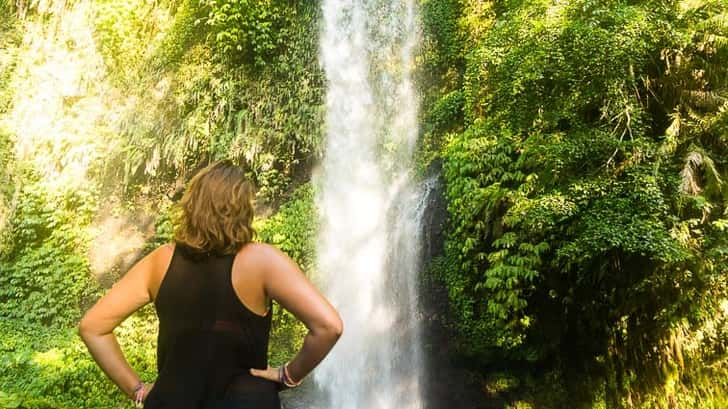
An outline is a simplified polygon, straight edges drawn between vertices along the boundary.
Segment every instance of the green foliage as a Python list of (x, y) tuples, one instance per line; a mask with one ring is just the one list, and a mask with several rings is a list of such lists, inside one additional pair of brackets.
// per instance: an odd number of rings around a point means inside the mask
[[(538, 3), (511, 11), (508, 18), (499, 20), (481, 44), (469, 51), (465, 87), (467, 112), (476, 117), (481, 116), (512, 125), (518, 129), (528, 129), (535, 126), (541, 129), (567, 128), (583, 121), (595, 125), (601, 116), (612, 117), (628, 107), (635, 109), (637, 95), (631, 95), (637, 80), (647, 72), (655, 51), (659, 52), (658, 36), (663, 33), (665, 23), (658, 18), (660, 9), (634, 7), (619, 4), (593, 12), (582, 12), (578, 3), (569, 6)], [(639, 115), (633, 113), (631, 127), (637, 133), (635, 118)], [(545, 14), (543, 19), (533, 19), (534, 14)]]
[(90, 192), (59, 189), (45, 185), (26, 173), (25, 184), (19, 188), (17, 204), (9, 224), (4, 242), (9, 244), (0, 257), (0, 316), (25, 320), (29, 322), (60, 325), (74, 323), (80, 318), (81, 310), (88, 298), (97, 292), (97, 287), (91, 278), (84, 250), (87, 239), (82, 228), (90, 223), (96, 204), (96, 199)]
[[(323, 74), (319, 66), (317, 37), (320, 14), (318, 4), (306, 2), (293, 5), (274, 2), (206, 1), (184, 0), (180, 2), (123, 6), (101, 3), (97, 20), (97, 35), (105, 49), (104, 55), (113, 75), (121, 74), (136, 99), (133, 107), (124, 113), (119, 123), (118, 148), (100, 173), (115, 185), (122, 177), (127, 196), (172, 197), (175, 188), (200, 166), (212, 160), (228, 158), (243, 166), (258, 188), (258, 200), (276, 205), (284, 201), (292, 187), (306, 180), (310, 168), (320, 155), (323, 115)], [(310, 187), (303, 187), (272, 217), (261, 224), (260, 236), (288, 253), (309, 273), (313, 262), (314, 227), (313, 198)], [(270, 362), (279, 363), (288, 360), (301, 344), (306, 329), (292, 316), (275, 305)], [(167, 200), (152, 199), (161, 202), (161, 215), (156, 222), (156, 235), (145, 245), (149, 249), (172, 239), (172, 227)], [(128, 59), (128, 67), (117, 66)]]
[[(3, 315), (0, 324), (0, 406), (30, 409), (123, 408), (131, 407), (130, 403), (106, 377), (92, 359), (73, 329), (80, 315), (79, 303), (90, 304), (100, 293), (98, 285), (89, 278), (87, 260), (79, 253), (85, 244), (81, 227), (89, 223), (96, 201), (82, 192), (59, 191), (56, 195), (38, 182), (33, 185), (23, 186), (11, 230), (15, 243), (3, 260), (0, 287), (4, 293), (41, 293), (32, 291), (37, 282), (43, 285), (42, 299), (32, 296), (21, 299), (9, 298), (2, 306)], [(266, 220), (256, 222), (261, 238), (278, 246), (308, 270), (312, 268), (316, 218), (311, 185), (304, 185), (291, 195), (291, 201), (283, 205), (275, 215)], [(156, 377), (156, 319), (152, 307), (148, 306), (125, 322), (115, 332), (127, 360), (143, 379), (152, 380)], [(289, 360), (301, 346), (306, 328), (289, 313), (275, 305), (273, 312), (274, 327), (271, 335), (270, 364), (280, 364)], [(146, 245), (151, 248), (171, 240), (173, 231), (169, 208), (164, 207), (156, 221), (156, 235)], [(27, 270), (32, 262), (35, 276)], [(68, 225), (70, 217), (77, 225)]]
[(435, 67), (445, 68), (448, 66), (459, 65), (458, 62), (462, 61), (463, 39), (463, 34), (458, 26), (458, 17), (462, 11), (462, 6), (459, 1), (453, 1), (449, 0), (445, 1), (428, 0), (422, 2), (421, 6), (423, 18), (427, 23), (425, 27), (426, 33), (424, 48), (427, 59), (427, 63)]
[[(716, 304), (726, 299), (725, 246), (724, 221), (728, 202), (724, 185), (728, 151), (725, 119), (727, 91), (725, 5), (711, 1), (676, 4), (590, 1), (555, 2), (545, 1), (495, 2), (493, 22), (476, 16), (490, 16), (491, 10), (464, 0), (458, 15), (443, 23), (441, 13), (424, 14), (434, 40), (439, 42), (443, 28), (459, 24), (465, 65), (460, 88), (435, 91), (425, 112), (426, 141), (441, 141), (451, 226), (445, 256), (434, 267), (447, 284), (457, 328), (460, 352), (492, 366), (505, 359), (553, 362), (561, 369), (607, 373), (607, 389), (601, 399), (611, 406), (628, 405), (621, 399), (630, 394), (636, 405), (662, 405), (679, 395), (705, 399), (703, 383), (689, 384), (701, 366), (724, 362), (726, 355), (721, 343), (713, 344), (713, 352), (691, 350), (688, 365), (678, 347), (701, 335), (712, 316), (726, 315)], [(461, 101), (464, 130), (453, 121), (461, 115), (452, 101)], [(448, 47), (431, 64), (452, 55)]]
[(9, 0), (1, 0), (0, 3), (0, 11), (2, 11), (2, 15), (4, 19), (10, 17), (13, 13), (15, 10), (15, 5), (13, 1)]
[(209, 33), (203, 22), (208, 11), (200, 0), (183, 0), (172, 4), (179, 4), (176, 10), (173, 14), (173, 19), (167, 35), (162, 38), (158, 49), (155, 51), (153, 67), (156, 69), (168, 69), (176, 66), (182, 62), (186, 53), (195, 45), (205, 42), (205, 39)]
[(312, 272), (315, 261), (315, 249), (317, 233), (317, 214), (314, 201), (314, 190), (312, 184), (305, 184), (298, 188), (291, 196), (288, 202), (281, 206), (274, 215), (262, 221), (256, 227), (260, 240), (273, 245), (285, 252), (305, 271)]
[(146, 44), (151, 40), (153, 33), (147, 26), (156, 21), (145, 17), (154, 11), (154, 4), (144, 1), (127, 1), (123, 2), (109, 1), (103, 1), (96, 4), (96, 36), (99, 46), (99, 50), (107, 64), (117, 76), (123, 78), (131, 76), (143, 61), (147, 48)]
[[(245, 167), (257, 186), (259, 200), (278, 204), (282, 195), (303, 180), (320, 154), (323, 117), (323, 74), (317, 60), (318, 46), (314, 32), (318, 31), (319, 11), (315, 4), (305, 3), (293, 7), (264, 2), (206, 2), (184, 1), (173, 16), (168, 34), (159, 41), (151, 42), (146, 53), (147, 69), (140, 68), (136, 74), (144, 79), (133, 87), (139, 101), (120, 121), (119, 147), (111, 161), (106, 162), (105, 177), (110, 180), (124, 179), (128, 194), (135, 195), (137, 187), (150, 183), (172, 184), (211, 160), (229, 158)], [(240, 45), (241, 52), (253, 50), (260, 57), (255, 61), (238, 56), (237, 51), (228, 41), (266, 41), (266, 34), (254, 27), (250, 38), (218, 33), (239, 30), (238, 19), (266, 26), (268, 19), (256, 20), (259, 15), (286, 22), (286, 27), (268, 34), (285, 37), (285, 46), (271, 51)], [(208, 39), (207, 34), (219, 34), (222, 45)], [(151, 33), (163, 23), (150, 24)]]
[[(728, 104), (728, 9), (722, 0), (668, 1), (426, 0), (419, 3), (425, 26), (417, 79), (423, 96), (421, 166), (442, 157), (452, 224), (445, 252), (430, 268), (447, 285), (457, 335), (453, 342), (472, 368), (538, 367), (542, 369), (485, 375), (484, 392), (518, 407), (725, 407), (728, 343)], [(315, 280), (314, 252), (316, 221), (312, 187), (305, 183), (321, 151), (325, 82), (317, 56), (321, 14), (318, 2), (202, 0), (112, 2), (92, 1), (96, 40), (110, 79), (104, 101), (119, 108), (103, 136), (110, 152), (91, 174), (115, 193), (120, 186), (133, 198), (146, 197), (161, 213), (147, 250), (169, 241), (173, 232), (168, 205), (180, 183), (201, 165), (227, 157), (245, 167), (265, 205), (284, 203), (273, 216), (257, 223), (260, 239), (282, 248)], [(129, 404), (98, 370), (71, 328), (100, 289), (88, 272), (87, 231), (99, 200), (93, 186), (73, 190), (21, 171), (14, 154), (16, 137), (0, 130), (0, 181), (0, 222), (3, 244), (0, 260), (0, 407), (53, 408), (112, 408)], [(40, 2), (0, 2), (0, 120), (6, 122), (16, 91), (13, 87), (24, 23), (37, 23), (49, 31), (60, 21)], [(154, 316), (149, 308), (125, 323), (117, 334), (131, 363), (147, 379), (154, 378)], [(284, 363), (300, 346), (306, 328), (275, 305), (270, 363)], [(74, 8), (75, 2), (51, 2)]]
[[(1, 318), (0, 331), (3, 335), (0, 339), (0, 408), (39, 409), (117, 408), (132, 408), (131, 401), (110, 382), (90, 356), (74, 329), (52, 329), (20, 320)], [(123, 324), (116, 332), (125, 355), (130, 363), (144, 379), (154, 379), (154, 331), (150, 331), (151, 322), (135, 316)]]
[(146, 241), (145, 246), (145, 253), (148, 253), (166, 244), (174, 242), (174, 235), (175, 229), (173, 213), (174, 211), (173, 203), (164, 203), (158, 211), (158, 215), (155, 221), (155, 233), (153, 237)]
[(272, 328), (270, 336), (269, 361), (269, 365), (274, 366), (278, 366), (286, 363), (291, 360), (300, 349), (307, 331), (306, 327), (289, 312), (278, 305), (274, 303), (273, 308)]
[(297, 7), (291, 7), (290, 3), (278, 0), (253, 1), (247, 0), (205, 0), (201, 2), (210, 9), (205, 23), (210, 26), (214, 37), (214, 44), (219, 49), (218, 53), (233, 61), (250, 63), (259, 68), (264, 66), (274, 58), (291, 40), (291, 31), (297, 22), (295, 15)]
[[(13, 178), (13, 170), (15, 166), (15, 147), (10, 135), (0, 129), (0, 180), (10, 182)], [(14, 183), (4, 183), (0, 188), (0, 205), (9, 201), (15, 189)]]
[[(314, 279), (315, 250), (317, 226), (317, 214), (314, 202), (314, 189), (309, 183), (298, 188), (291, 196), (289, 201), (280, 207), (277, 213), (265, 220), (257, 221), (255, 226), (260, 240), (275, 246), (291, 257), (302, 269), (310, 279)], [(270, 354), (271, 365), (286, 363), (300, 348), (307, 330), (303, 324), (287, 311), (275, 304), (273, 311), (273, 323)]]
[[(15, 163), (15, 146), (9, 135), (0, 128), (0, 181), (2, 181), (2, 185), (0, 185), (0, 231), (4, 231), (6, 227), (10, 213), (11, 215), (14, 200), (13, 198), (16, 190), (14, 181), (15, 177), (14, 173)], [(4, 252), (5, 243), (8, 239), (7, 235), (0, 234), (0, 255)]]
[(17, 55), (17, 47), (21, 40), (20, 32), (15, 14), (14, 5), (12, 1), (4, 0), (0, 0), (0, 114), (7, 111), (12, 101), (12, 94), (14, 90), (10, 86), (12, 81)]
[(416, 80), (422, 96), (421, 131), (422, 135), (417, 158), (419, 169), (425, 169), (430, 161), (438, 157), (444, 134), (451, 129), (461, 130), (463, 119), (463, 110), (464, 100), (461, 86), (464, 67), (463, 48), (463, 32), (459, 29), (457, 19), (464, 9), (460, 1), (423, 1), (420, 6), (423, 19), (426, 23), (423, 28), (425, 35), (422, 42)]

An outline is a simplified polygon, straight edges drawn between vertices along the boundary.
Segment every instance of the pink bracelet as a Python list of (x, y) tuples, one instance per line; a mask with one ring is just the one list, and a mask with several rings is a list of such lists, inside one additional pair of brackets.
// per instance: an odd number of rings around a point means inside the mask
[(303, 379), (296, 381), (293, 380), (288, 371), (288, 363), (286, 363), (286, 364), (282, 366), (283, 370), (283, 382), (287, 387), (292, 388), (299, 386), (302, 383)]

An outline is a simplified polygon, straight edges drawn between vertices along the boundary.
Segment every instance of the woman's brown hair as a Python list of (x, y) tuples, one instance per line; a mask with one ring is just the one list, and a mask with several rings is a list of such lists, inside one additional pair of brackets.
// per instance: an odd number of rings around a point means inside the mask
[(244, 175), (242, 169), (227, 160), (216, 162), (199, 171), (191, 180), (180, 202), (176, 217), (175, 241), (197, 252), (205, 252), (217, 254), (234, 254), (244, 245), (251, 241), (255, 232), (252, 227), (253, 215), (253, 188)]

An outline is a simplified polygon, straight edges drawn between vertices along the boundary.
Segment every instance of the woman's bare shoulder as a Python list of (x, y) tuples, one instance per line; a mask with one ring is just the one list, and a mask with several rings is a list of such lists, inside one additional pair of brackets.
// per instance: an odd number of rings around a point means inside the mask
[(175, 244), (174, 242), (170, 242), (161, 245), (154, 250), (157, 251), (163, 254), (167, 255), (171, 255), (173, 252), (175, 248)]
[(238, 254), (252, 261), (258, 260), (259, 261), (264, 261), (284, 256), (283, 252), (273, 245), (262, 242), (250, 242), (241, 248)]
[(275, 246), (264, 242), (252, 242), (245, 245), (239, 252), (237, 257), (243, 261), (246, 265), (265, 270), (280, 263), (285, 263), (290, 262), (290, 258), (282, 251)]
[(148, 255), (153, 258), (153, 260), (162, 264), (167, 264), (170, 260), (173, 255), (175, 247), (175, 243), (167, 243), (159, 246)]
[(171, 263), (175, 247), (175, 243), (167, 243), (162, 245), (161, 245), (152, 251), (147, 257), (150, 258), (152, 266), (149, 271), (148, 283), (151, 293), (156, 294), (158, 290), (159, 286)]

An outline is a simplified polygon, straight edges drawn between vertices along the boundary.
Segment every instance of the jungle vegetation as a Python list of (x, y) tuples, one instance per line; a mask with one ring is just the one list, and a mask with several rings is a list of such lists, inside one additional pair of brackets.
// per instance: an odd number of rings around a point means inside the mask
[[(444, 251), (423, 270), (424, 282), (446, 290), (447, 306), (440, 314), (452, 345), (452, 362), (471, 372), (486, 402), (497, 398), (516, 408), (727, 408), (728, 397), (728, 3), (717, 0), (419, 0), (422, 34), (416, 75), (420, 94), (420, 143), (416, 157), (421, 172), (440, 168), (448, 214)], [(81, 314), (140, 256), (172, 238), (171, 212), (191, 174), (212, 160), (227, 158), (241, 164), (257, 187), (258, 239), (280, 246), (315, 280), (316, 221), (314, 171), (323, 154), (326, 80), (318, 59), (318, 35), (322, 18), (318, 1), (232, 0), (0, 0), (0, 408), (44, 409), (119, 408), (124, 399), (93, 362), (74, 331)], [(155, 377), (155, 315), (151, 306), (132, 316), (117, 333), (130, 363), (147, 379)], [(282, 363), (300, 345), (305, 329), (281, 309), (275, 309), (271, 363)]]

